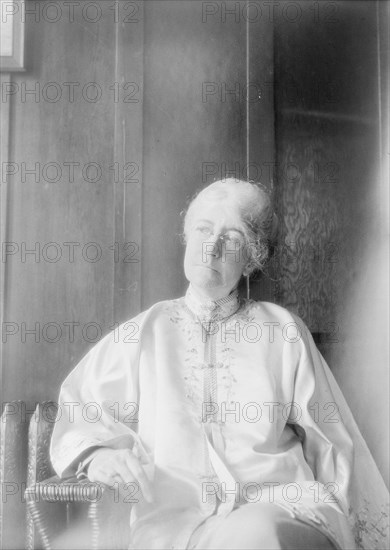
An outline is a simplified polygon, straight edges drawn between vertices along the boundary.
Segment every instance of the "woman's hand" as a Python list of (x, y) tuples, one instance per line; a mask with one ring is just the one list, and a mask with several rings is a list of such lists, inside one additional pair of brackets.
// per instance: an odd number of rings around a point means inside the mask
[(144, 469), (139, 460), (130, 449), (121, 449), (117, 450), (113, 449), (103, 448), (98, 450), (95, 456), (89, 464), (88, 473), (89, 480), (93, 482), (100, 482), (110, 486), (116, 483), (124, 483), (122, 484), (136, 483), (141, 491), (146, 501), (151, 502), (153, 501), (150, 483)]

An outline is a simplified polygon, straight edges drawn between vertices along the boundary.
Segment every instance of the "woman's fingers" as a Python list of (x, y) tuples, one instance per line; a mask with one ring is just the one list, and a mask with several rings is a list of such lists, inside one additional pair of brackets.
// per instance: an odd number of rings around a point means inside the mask
[(98, 450), (88, 466), (88, 480), (95, 482), (101, 482), (107, 484), (112, 483), (112, 478), (115, 473), (111, 466), (113, 461), (115, 460), (115, 450), (103, 448)]
[(126, 484), (132, 483), (138, 481), (129, 467), (128, 468), (125, 455), (113, 465), (113, 467), (118, 479), (115, 480), (121, 483)]
[(138, 459), (130, 450), (120, 450), (106, 449), (94, 457), (89, 466), (88, 477), (91, 481), (103, 483), (107, 485), (111, 485), (117, 482), (127, 484), (132, 484), (136, 483), (141, 491), (144, 497), (148, 502), (152, 502), (153, 498), (150, 484), (145, 472)]
[(110, 449), (103, 449), (98, 452), (89, 465), (88, 472), (88, 478), (92, 481), (100, 481), (107, 484), (116, 481), (122, 481), (121, 477), (118, 473), (118, 469), (123, 461), (117, 451)]
[(99, 467), (89, 467), (88, 474), (88, 479), (92, 482), (97, 482), (102, 483), (106, 485), (112, 485), (116, 481), (120, 481), (121, 478), (115, 479), (116, 475), (115, 472), (110, 472), (103, 469)]

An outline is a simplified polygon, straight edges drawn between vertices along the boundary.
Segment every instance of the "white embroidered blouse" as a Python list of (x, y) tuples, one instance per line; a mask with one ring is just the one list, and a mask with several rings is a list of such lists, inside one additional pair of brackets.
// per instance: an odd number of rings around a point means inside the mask
[(154, 491), (153, 503), (148, 503), (135, 490), (130, 520), (133, 548), (185, 548), (196, 527), (212, 514), (226, 514), (236, 507), (258, 502), (272, 502), (288, 510), (292, 516), (317, 528), (330, 538), (337, 548), (386, 548), (388, 543), (388, 492), (331, 372), (316, 347), (305, 324), (285, 309), (270, 303), (239, 300), (237, 291), (216, 302), (202, 302), (190, 288), (184, 298), (158, 303), (103, 338), (80, 362), (63, 383), (59, 399), (59, 412), (51, 443), (52, 463), (60, 476), (75, 473), (81, 453), (92, 447), (132, 448), (144, 464)]

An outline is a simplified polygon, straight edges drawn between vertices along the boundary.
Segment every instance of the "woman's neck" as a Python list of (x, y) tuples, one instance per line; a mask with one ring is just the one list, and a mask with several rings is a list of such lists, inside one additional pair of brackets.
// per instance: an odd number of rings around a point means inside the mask
[(227, 292), (219, 289), (210, 289), (210, 292), (205, 291), (196, 287), (190, 283), (189, 287), (194, 296), (201, 302), (217, 302), (227, 297), (234, 292), (237, 288), (234, 288)]

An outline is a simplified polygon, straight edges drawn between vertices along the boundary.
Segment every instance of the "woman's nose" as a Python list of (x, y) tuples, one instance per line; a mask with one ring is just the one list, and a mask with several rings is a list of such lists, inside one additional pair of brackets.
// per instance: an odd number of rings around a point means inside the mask
[(215, 235), (211, 235), (209, 239), (208, 238), (208, 242), (211, 246), (211, 252), (210, 250), (211, 255), (216, 257), (217, 258), (221, 257), (223, 241), (223, 236), (217, 234)]

